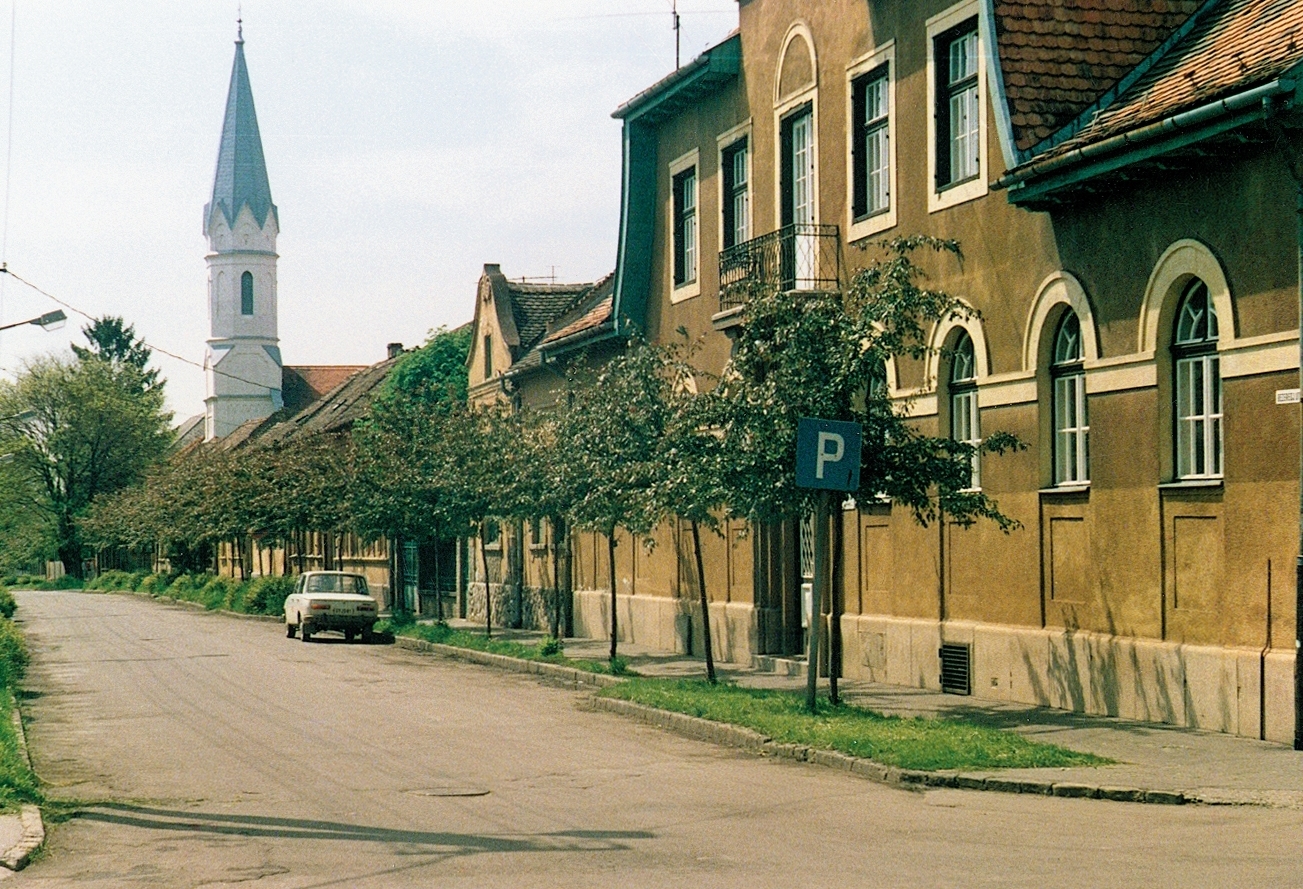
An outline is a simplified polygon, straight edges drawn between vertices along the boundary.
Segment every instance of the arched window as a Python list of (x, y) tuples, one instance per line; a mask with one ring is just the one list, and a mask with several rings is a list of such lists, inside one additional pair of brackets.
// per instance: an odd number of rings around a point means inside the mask
[(1083, 483), (1089, 480), (1088, 417), (1080, 320), (1074, 312), (1068, 311), (1062, 319), (1055, 337), (1053, 356), (1050, 371), (1053, 388), (1054, 447), (1054, 480), (1057, 485)]
[(1216, 349), (1219, 334), (1218, 319), (1205, 281), (1195, 278), (1186, 288), (1177, 312), (1172, 350), (1175, 378), (1176, 466), (1178, 479), (1219, 478), (1223, 473), (1223, 419), (1219, 359)]
[[(949, 391), (950, 397), (950, 434), (952, 439), (976, 447), (981, 443), (976, 380), (976, 365), (973, 342), (970, 336), (965, 331), (954, 347), (950, 361)], [(980, 488), (980, 455), (973, 453), (971, 465), (970, 489)]]
[(254, 285), (252, 273), (246, 270), (241, 277), (241, 314), (248, 316), (254, 314)]

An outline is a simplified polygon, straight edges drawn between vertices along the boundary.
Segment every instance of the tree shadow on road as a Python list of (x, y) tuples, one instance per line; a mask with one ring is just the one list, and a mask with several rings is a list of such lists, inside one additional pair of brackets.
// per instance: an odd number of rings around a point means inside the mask
[(125, 803), (104, 802), (88, 804), (75, 813), (75, 818), (150, 830), (182, 832), (192, 834), (280, 839), (368, 842), (400, 846), (447, 854), (542, 852), (607, 852), (628, 849), (628, 841), (654, 839), (656, 834), (644, 831), (609, 831), (571, 830), (529, 835), (487, 835), (388, 828), (331, 821), (297, 819), (164, 809)]

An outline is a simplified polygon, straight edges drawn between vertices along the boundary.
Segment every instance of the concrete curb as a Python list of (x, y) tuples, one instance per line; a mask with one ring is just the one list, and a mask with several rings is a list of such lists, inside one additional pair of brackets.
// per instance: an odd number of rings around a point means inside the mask
[(1154, 804), (1178, 805), (1198, 801), (1178, 792), (1001, 777), (997, 778), (958, 772), (935, 772), (897, 768), (834, 751), (776, 742), (752, 730), (617, 699), (595, 697), (589, 702), (594, 709), (624, 715), (693, 739), (744, 749), (761, 755), (809, 763), (850, 773), (879, 783), (911, 789), (930, 788), (947, 788)]
[[(28, 864), (33, 854), (44, 844), (45, 832), (42, 814), (39, 807), (25, 803), (21, 808), (20, 817), (23, 831), (22, 837), (17, 844), (0, 855), (0, 865), (14, 871), (20, 870)], [(31, 763), (21, 716), (16, 697), (11, 692), (12, 716), (20, 753), (31, 769)]]
[(518, 673), (532, 674), (576, 687), (608, 687), (625, 681), (618, 677), (590, 672), (576, 668), (536, 661), (532, 661), (429, 642), (404, 636), (396, 636), (394, 644), (398, 647), (414, 651), (431, 653)]
[[(1199, 801), (1181, 792), (992, 776), (957, 772), (934, 772), (896, 768), (834, 751), (776, 742), (753, 730), (613, 698), (592, 697), (587, 704), (593, 709), (620, 714), (693, 739), (743, 749), (761, 755), (809, 763), (846, 772), (881, 783), (910, 789), (947, 788), (1155, 804), (1178, 805)], [(578, 687), (608, 687), (622, 683), (625, 679), (556, 665), (437, 644), (402, 636), (395, 638), (396, 646), (409, 650), (435, 654), (519, 673), (534, 674)]]

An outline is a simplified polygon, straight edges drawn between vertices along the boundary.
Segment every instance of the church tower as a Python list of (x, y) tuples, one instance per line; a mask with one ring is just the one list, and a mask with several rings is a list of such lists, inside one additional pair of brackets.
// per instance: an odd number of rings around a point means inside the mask
[(207, 382), (205, 440), (225, 436), (247, 421), (267, 417), (282, 406), (282, 365), (277, 332), (277, 257), (278, 212), (272, 200), (245, 58), (241, 27), (237, 39), (211, 200), (204, 209), (204, 231), (209, 241), (208, 268), (210, 330), (205, 361)]

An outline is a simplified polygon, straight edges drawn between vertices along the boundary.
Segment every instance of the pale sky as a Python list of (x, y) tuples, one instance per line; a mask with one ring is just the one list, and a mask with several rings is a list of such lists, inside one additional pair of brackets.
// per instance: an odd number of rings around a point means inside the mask
[[(620, 125), (609, 112), (674, 69), (671, 0), (368, 0), (243, 0), (245, 49), (272, 190), (280, 215), (278, 282), (280, 344), (286, 364), (368, 364), (383, 359), (386, 342), (421, 343), (432, 328), (458, 325), (472, 317), (475, 283), (485, 262), (499, 262), (507, 275), (589, 282), (614, 269), (620, 194)], [(234, 49), (236, 1), (0, 0), (0, 214), (0, 256), (15, 274), (93, 316), (122, 315), (151, 344), (202, 364), (208, 326), (202, 209), (209, 199)], [(737, 27), (736, 0), (679, 0), (684, 63)], [(27, 358), (82, 342), (83, 317), (71, 315), (68, 326), (51, 334), (31, 325), (0, 333), (0, 373), (11, 379)], [(203, 370), (155, 353), (177, 420), (203, 411)], [(0, 276), (0, 324), (26, 320), (58, 306), (8, 276)], [(15, 21), (10, 105), (10, 21)]]

